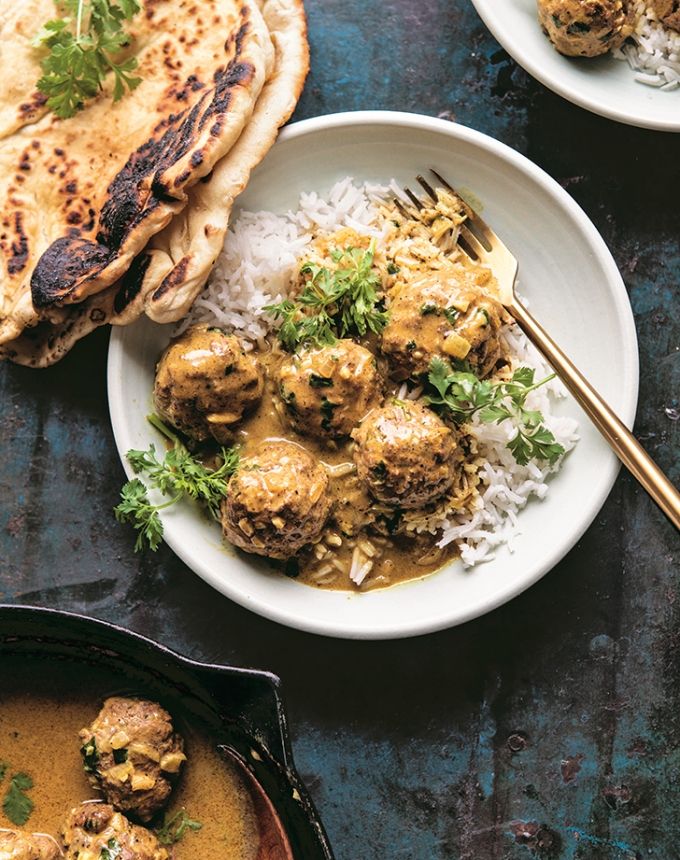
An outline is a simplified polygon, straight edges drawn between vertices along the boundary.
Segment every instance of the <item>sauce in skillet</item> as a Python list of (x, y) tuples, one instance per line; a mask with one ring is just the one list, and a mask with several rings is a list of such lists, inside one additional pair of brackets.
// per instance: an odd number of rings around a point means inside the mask
[[(118, 693), (154, 696), (146, 691), (131, 689), (124, 676), (80, 663), (55, 662), (14, 656), (4, 656), (0, 662), (0, 761), (9, 765), (0, 786), (0, 795), (5, 796), (11, 775), (23, 771), (32, 777), (34, 785), (28, 794), (34, 804), (33, 812), (22, 829), (58, 836), (67, 812), (81, 801), (98, 798), (98, 793), (90, 785), (83, 770), (78, 732), (93, 721), (105, 696)], [(256, 860), (259, 842), (257, 823), (251, 798), (234, 766), (217, 754), (206, 733), (196, 730), (173, 704), (170, 708), (176, 729), (183, 735), (188, 758), (167, 809), (167, 816), (184, 807), (190, 817), (201, 822), (201, 830), (189, 832), (171, 849), (174, 860), (203, 860), (212, 856), (240, 860)], [(0, 804), (0, 828), (17, 828), (4, 813)]]

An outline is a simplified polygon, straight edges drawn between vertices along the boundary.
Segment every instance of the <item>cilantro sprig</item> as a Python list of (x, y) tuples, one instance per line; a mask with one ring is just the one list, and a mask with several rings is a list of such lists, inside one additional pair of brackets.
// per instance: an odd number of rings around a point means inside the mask
[(216, 469), (210, 469), (193, 456), (176, 434), (169, 430), (157, 415), (150, 415), (147, 420), (174, 445), (160, 461), (153, 443), (146, 451), (132, 449), (125, 454), (135, 474), (145, 474), (153, 486), (170, 499), (154, 506), (149, 499), (147, 486), (138, 477), (128, 481), (121, 490), (121, 502), (113, 509), (118, 523), (131, 523), (138, 532), (134, 551), (141, 551), (146, 545), (155, 552), (160, 544), (163, 534), (163, 526), (158, 512), (174, 504), (186, 496), (204, 504), (213, 518), (218, 519), (220, 504), (226, 495), (228, 480), (238, 467), (239, 455), (236, 449), (223, 447), (220, 451), (221, 465)]
[(156, 831), (157, 838), (160, 844), (168, 846), (177, 843), (183, 838), (187, 831), (197, 831), (201, 829), (202, 825), (199, 821), (191, 819), (183, 807), (179, 811), (169, 817), (166, 815), (164, 822)]
[(373, 242), (367, 250), (351, 247), (333, 251), (331, 257), (337, 268), (333, 270), (311, 262), (305, 263), (299, 272), (307, 279), (299, 296), (263, 308), (277, 320), (281, 320), (278, 337), (285, 349), (293, 353), (300, 345), (313, 344), (318, 346), (331, 345), (338, 339), (352, 334), (363, 336), (369, 331), (379, 334), (388, 322), (388, 313), (382, 308), (380, 299), (381, 281), (373, 266), (375, 246)]
[(114, 101), (120, 100), (127, 89), (134, 90), (142, 80), (132, 74), (138, 66), (137, 59), (132, 56), (117, 63), (116, 56), (131, 42), (123, 24), (133, 18), (141, 9), (138, 0), (61, 0), (57, 4), (66, 16), (49, 20), (35, 37), (34, 44), (36, 48), (46, 48), (49, 52), (41, 62), (43, 74), (37, 83), (38, 90), (47, 96), (47, 107), (61, 118), (71, 117), (101, 90), (107, 74), (112, 72), (115, 78), (112, 96)]
[(34, 803), (26, 793), (33, 787), (33, 780), (27, 773), (21, 772), (13, 775), (10, 780), (9, 786), (3, 800), (2, 807), (5, 815), (14, 824), (21, 827), (26, 823), (34, 808)]
[(101, 848), (98, 860), (118, 860), (122, 855), (123, 849), (117, 839), (112, 837), (107, 841), (106, 845)]
[(445, 360), (435, 357), (430, 363), (428, 381), (432, 389), (426, 396), (426, 400), (437, 412), (459, 424), (469, 421), (476, 414), (483, 423), (500, 423), (508, 419), (513, 423), (516, 432), (507, 445), (519, 465), (526, 465), (531, 459), (544, 460), (553, 465), (565, 450), (555, 439), (554, 435), (543, 423), (543, 416), (540, 411), (528, 409), (525, 401), (530, 393), (554, 378), (554, 374), (536, 382), (533, 368), (521, 367), (515, 370), (510, 381), (498, 382), (481, 380), (467, 370), (454, 370)]

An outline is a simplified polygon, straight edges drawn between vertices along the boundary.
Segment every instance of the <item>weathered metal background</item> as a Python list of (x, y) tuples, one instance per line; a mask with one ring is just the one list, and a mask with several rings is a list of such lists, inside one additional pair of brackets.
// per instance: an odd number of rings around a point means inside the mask
[[(622, 474), (597, 521), (567, 558), (532, 590), (485, 618), (448, 632), (394, 644), (323, 641), (261, 620), (212, 592), (164, 547), (156, 556), (135, 557), (129, 531), (117, 527), (110, 513), (123, 477), (110, 432), (105, 391), (106, 334), (100, 331), (54, 368), (39, 373), (7, 365), (1, 368), (0, 599), (73, 609), (130, 626), (194, 657), (269, 668), (284, 677), (298, 762), (324, 819), (339, 860), (573, 858), (615, 860), (680, 858), (680, 548), (677, 534), (629, 478)], [(640, 341), (642, 373), (637, 433), (673, 480), (680, 483), (679, 433), (680, 317), (680, 137), (628, 128), (588, 114), (553, 95), (520, 70), (490, 37), (467, 0), (308, 0), (314, 66), (297, 118), (349, 109), (391, 108), (443, 116), (491, 134), (527, 155), (560, 181), (589, 214), (609, 243), (629, 289)], [(668, 110), (680, 110), (680, 94), (670, 93)]]

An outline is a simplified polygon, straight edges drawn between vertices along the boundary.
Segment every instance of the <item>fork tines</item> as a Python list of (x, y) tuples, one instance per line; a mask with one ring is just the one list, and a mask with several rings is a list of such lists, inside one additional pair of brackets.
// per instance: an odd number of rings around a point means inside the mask
[[(457, 238), (458, 243), (468, 256), (475, 260), (483, 258), (485, 253), (490, 251), (492, 247), (491, 238), (493, 234), (481, 218), (444, 177), (436, 170), (430, 168), (430, 172), (438, 184), (457, 197), (462, 201), (468, 219), (460, 226)], [(410, 219), (421, 220), (420, 214), (422, 210), (429, 207), (430, 201), (424, 202), (409, 187), (403, 187), (403, 193), (413, 206), (414, 210), (407, 205), (405, 200), (395, 196), (393, 201), (403, 216)], [(416, 180), (432, 203), (436, 204), (438, 200), (437, 191), (423, 175), (417, 174)]]

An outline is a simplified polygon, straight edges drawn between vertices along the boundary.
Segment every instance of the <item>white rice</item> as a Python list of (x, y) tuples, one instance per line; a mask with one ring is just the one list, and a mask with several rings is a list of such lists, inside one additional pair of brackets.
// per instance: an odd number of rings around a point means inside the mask
[(618, 49), (613, 52), (617, 59), (626, 60), (635, 74), (635, 78), (638, 82), (664, 90), (674, 90), (680, 88), (680, 34), (667, 27), (660, 21), (648, 0), (635, 0), (635, 9), (636, 25), (634, 34)]
[[(379, 244), (381, 235), (375, 202), (396, 186), (355, 185), (349, 177), (335, 184), (327, 196), (322, 198), (314, 192), (301, 195), (298, 210), (281, 216), (268, 212), (241, 212), (229, 232), (224, 247), (206, 287), (181, 328), (197, 323), (216, 324), (239, 335), (247, 349), (256, 346), (272, 328), (271, 318), (260, 309), (285, 298), (307, 248), (319, 232), (333, 232), (346, 225), (361, 234), (374, 236)], [(480, 496), (476, 510), (440, 520), (440, 546), (456, 541), (465, 565), (470, 566), (491, 559), (498, 545), (507, 544), (512, 551), (514, 538), (522, 531), (518, 513), (533, 495), (542, 500), (548, 491), (548, 477), (561, 466), (538, 465), (534, 462), (520, 467), (506, 445), (515, 432), (510, 422), (488, 425), (474, 420), (472, 430), (478, 441), (479, 453), (486, 461), (481, 470)], [(555, 380), (529, 395), (528, 406), (542, 411), (545, 423), (568, 452), (578, 440), (576, 420), (552, 415), (553, 402), (564, 395), (562, 384)], [(506, 329), (505, 336), (516, 366), (524, 365), (536, 369), (536, 380), (551, 374), (550, 368), (519, 330), (514, 326)], [(356, 550), (355, 582), (363, 579), (373, 564)], [(417, 398), (421, 392), (404, 387), (399, 397)]]

